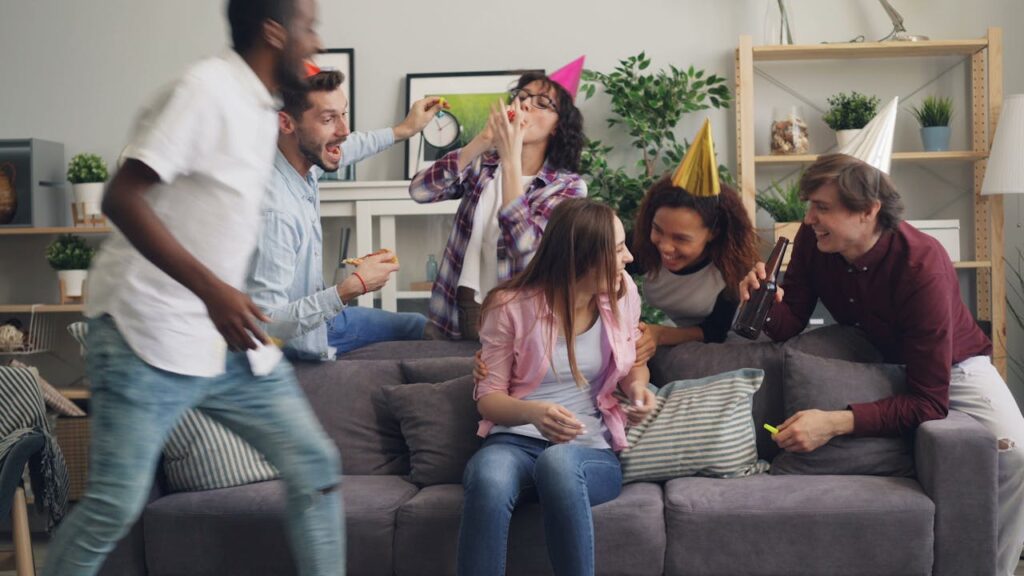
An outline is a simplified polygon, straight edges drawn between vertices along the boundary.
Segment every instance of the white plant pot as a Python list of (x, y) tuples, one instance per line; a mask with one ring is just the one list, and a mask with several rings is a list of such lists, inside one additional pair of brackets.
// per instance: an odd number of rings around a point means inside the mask
[(104, 191), (105, 183), (85, 183), (72, 185), (75, 203), (84, 204), (84, 211), (86, 216), (99, 216), (102, 212), (101, 207)]
[(62, 270), (57, 272), (59, 280), (63, 283), (65, 296), (72, 297), (81, 297), (83, 294), (83, 285), (87, 275), (88, 270)]
[(849, 129), (845, 130), (836, 131), (836, 137), (838, 145), (840, 149), (847, 145), (851, 141), (859, 135), (862, 129)]

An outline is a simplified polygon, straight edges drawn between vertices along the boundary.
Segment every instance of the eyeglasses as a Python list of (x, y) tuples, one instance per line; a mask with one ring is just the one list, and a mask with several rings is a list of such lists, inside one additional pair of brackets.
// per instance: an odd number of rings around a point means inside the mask
[(533, 94), (523, 89), (518, 88), (510, 90), (511, 99), (518, 99), (521, 103), (530, 100), (532, 106), (542, 110), (550, 110), (558, 114), (558, 109), (553, 100), (548, 96), (544, 94)]

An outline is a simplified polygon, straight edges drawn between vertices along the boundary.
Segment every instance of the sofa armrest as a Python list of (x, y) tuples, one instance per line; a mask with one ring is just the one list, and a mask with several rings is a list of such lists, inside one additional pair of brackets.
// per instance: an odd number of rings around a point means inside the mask
[(993, 434), (967, 414), (952, 409), (946, 419), (926, 422), (918, 427), (915, 443), (915, 464), (919, 483), (935, 505), (934, 575), (991, 574), (996, 573), (997, 507), (997, 443)]

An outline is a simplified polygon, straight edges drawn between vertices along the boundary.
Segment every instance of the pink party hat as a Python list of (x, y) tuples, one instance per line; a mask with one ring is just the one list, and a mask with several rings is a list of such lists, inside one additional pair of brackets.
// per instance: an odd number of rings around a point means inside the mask
[(585, 55), (580, 57), (559, 69), (549, 75), (549, 78), (560, 85), (575, 99), (579, 87), (580, 79), (584, 64)]

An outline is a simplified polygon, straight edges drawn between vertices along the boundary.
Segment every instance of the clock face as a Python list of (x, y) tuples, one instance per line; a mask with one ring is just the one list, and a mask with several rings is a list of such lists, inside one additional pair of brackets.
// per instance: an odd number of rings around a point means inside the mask
[(442, 149), (450, 146), (456, 142), (460, 133), (460, 128), (458, 120), (454, 115), (449, 112), (439, 112), (434, 119), (429, 122), (422, 132), (423, 137), (427, 143), (436, 148)]

